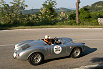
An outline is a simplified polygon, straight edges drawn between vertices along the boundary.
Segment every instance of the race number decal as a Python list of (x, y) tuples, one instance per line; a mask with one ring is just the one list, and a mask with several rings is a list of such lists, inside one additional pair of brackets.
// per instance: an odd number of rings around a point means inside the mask
[(54, 45), (54, 53), (56, 54), (60, 54), (62, 50), (61, 46), (56, 45), (55, 47)]

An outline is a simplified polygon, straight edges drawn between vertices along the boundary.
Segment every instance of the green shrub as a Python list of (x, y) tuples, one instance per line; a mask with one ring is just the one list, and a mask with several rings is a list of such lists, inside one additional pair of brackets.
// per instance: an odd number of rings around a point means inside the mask
[(69, 20), (67, 21), (62, 21), (64, 22), (60, 21), (62, 22), (57, 22), (56, 25), (76, 25), (76, 21), (74, 20)]

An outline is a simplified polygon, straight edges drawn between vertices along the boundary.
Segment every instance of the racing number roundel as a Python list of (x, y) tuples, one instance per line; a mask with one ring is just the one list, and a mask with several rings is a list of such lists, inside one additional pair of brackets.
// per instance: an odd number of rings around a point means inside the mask
[(60, 54), (62, 50), (61, 46), (56, 45), (55, 47), (54, 45), (54, 53), (56, 54)]

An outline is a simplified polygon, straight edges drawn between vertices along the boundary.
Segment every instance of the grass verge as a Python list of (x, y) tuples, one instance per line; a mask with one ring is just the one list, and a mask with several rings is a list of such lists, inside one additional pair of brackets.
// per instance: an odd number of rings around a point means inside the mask
[(18, 29), (28, 29), (41, 28), (103, 28), (103, 26), (80, 26), (74, 25), (76, 26), (64, 25), (45, 25), (43, 26), (24, 26), (12, 27), (0, 27), (0, 30), (5, 30)]

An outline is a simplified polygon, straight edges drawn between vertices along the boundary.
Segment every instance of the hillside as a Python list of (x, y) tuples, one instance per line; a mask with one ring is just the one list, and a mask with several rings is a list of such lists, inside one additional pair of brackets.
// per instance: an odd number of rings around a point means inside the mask
[(22, 13), (25, 14), (36, 14), (40, 12), (40, 9), (31, 9), (29, 10), (23, 10)]
[(98, 11), (103, 9), (103, 1), (99, 1), (95, 3), (90, 6), (86, 5), (88, 6), (84, 6), (87, 8), (91, 10), (89, 11)]
[(59, 12), (68, 12), (73, 11), (71, 9), (63, 8), (57, 8), (56, 10), (57, 14)]
[[(35, 14), (40, 13), (40, 9), (31, 9), (29, 10), (23, 10), (22, 13), (25, 14)], [(72, 11), (71, 9), (63, 8), (59, 8), (55, 9), (57, 13), (63, 12), (67, 12)]]
[[(87, 7), (86, 8), (90, 9), (90, 11), (98, 11), (103, 9), (103, 1), (99, 1), (95, 3), (90, 6), (88, 5), (83, 7)], [(40, 13), (40, 9), (31, 9), (29, 10), (23, 10), (22, 13), (25, 14), (35, 14)], [(64, 12), (68, 12), (72, 11), (72, 9), (62, 8), (59, 8), (55, 9), (57, 13)]]
[(103, 9), (103, 1), (98, 1), (100, 2), (95, 2), (97, 3), (92, 4), (91, 9), (93, 11), (97, 11)]

